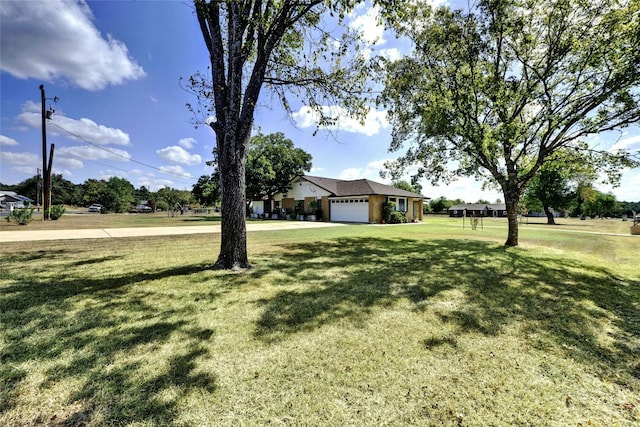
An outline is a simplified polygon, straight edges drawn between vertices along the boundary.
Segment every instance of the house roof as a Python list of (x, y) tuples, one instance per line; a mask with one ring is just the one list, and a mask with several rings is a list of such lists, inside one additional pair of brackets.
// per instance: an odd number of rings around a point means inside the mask
[(0, 198), (3, 198), (1, 199), (7, 201), (7, 198), (13, 199), (13, 201), (19, 201), (26, 202), (24, 201), (30, 202), (34, 202), (31, 198), (17, 194), (16, 192), (10, 191), (6, 191), (2, 190), (1, 192), (0, 190)]
[(476, 211), (485, 210), (506, 210), (506, 204), (460, 204), (452, 206), (447, 210), (465, 210), (463, 209)]
[(303, 175), (305, 176), (298, 176), (297, 179), (303, 179), (320, 187), (337, 197), (352, 196), (375, 195), (395, 196), (400, 197), (425, 198), (423, 195), (376, 182), (367, 179), (349, 180), (342, 180), (322, 177)]

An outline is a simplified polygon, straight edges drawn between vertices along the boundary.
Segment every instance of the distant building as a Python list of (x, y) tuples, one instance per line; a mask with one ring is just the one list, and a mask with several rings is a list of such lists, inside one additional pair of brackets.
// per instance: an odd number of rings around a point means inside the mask
[(11, 211), (16, 208), (23, 208), (33, 204), (33, 200), (25, 196), (18, 195), (16, 192), (10, 191), (0, 190), (0, 207), (5, 209)]
[(465, 216), (470, 217), (507, 217), (506, 204), (461, 204), (452, 206), (448, 210), (450, 217), (461, 217)]

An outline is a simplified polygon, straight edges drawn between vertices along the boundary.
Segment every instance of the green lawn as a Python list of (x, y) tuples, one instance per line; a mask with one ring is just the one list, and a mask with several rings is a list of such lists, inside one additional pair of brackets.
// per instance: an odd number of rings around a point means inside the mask
[(348, 226), (323, 229), (249, 232), (250, 258), (256, 268), (247, 272), (212, 271), (220, 240), (216, 234), (150, 238), (108, 239), (4, 244), (0, 264), (0, 425), (99, 426), (103, 425), (178, 426), (299, 425), (483, 426), (488, 425), (576, 426), (631, 426), (640, 423), (640, 237), (591, 233), (628, 233), (628, 223), (567, 222), (563, 225), (521, 224), (521, 247), (505, 249), (502, 244), (507, 235), (504, 220), (487, 220), (482, 230), (462, 229), (460, 220), (426, 218), (425, 224), (394, 226)]

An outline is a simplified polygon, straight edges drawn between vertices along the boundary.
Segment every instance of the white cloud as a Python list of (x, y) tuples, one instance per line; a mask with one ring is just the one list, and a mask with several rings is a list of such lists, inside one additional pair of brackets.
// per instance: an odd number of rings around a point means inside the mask
[(31, 153), (23, 152), (19, 153), (15, 152), (9, 152), (2, 150), (4, 151), (0, 151), (0, 163), (14, 164), (19, 165), (32, 165), (35, 169), (39, 163), (40, 159), (37, 155)]
[(142, 186), (153, 192), (157, 191), (162, 188), (167, 187), (175, 187), (175, 182), (169, 179), (161, 178), (156, 177), (153, 173), (149, 173), (138, 169), (133, 169), (128, 172), (128, 175), (135, 178), (135, 184), (133, 180), (131, 182), (138, 188)]
[(179, 146), (171, 146), (155, 151), (162, 159), (170, 161), (175, 163), (179, 163), (189, 165), (196, 165), (202, 162), (201, 156), (197, 154), (192, 154), (188, 152), (183, 148)]
[(345, 180), (353, 180), (362, 178), (362, 169), (358, 168), (349, 168), (344, 170), (339, 174), (338, 179)]
[(92, 12), (84, 0), (50, 0), (46, 1), (3, 1), (0, 10), (0, 25), (2, 29), (0, 68), (18, 78), (26, 79), (31, 78), (47, 81), (62, 80), (91, 91), (100, 90), (109, 85), (118, 85), (127, 80), (134, 80), (145, 76), (144, 70), (130, 56), (126, 45), (109, 35), (103, 36), (94, 25)]
[(141, 177), (146, 176), (154, 176), (151, 174), (149, 174), (139, 169), (131, 169), (130, 171), (129, 169), (129, 174), (133, 176), (137, 176)]
[(623, 139), (619, 141), (613, 145), (610, 151), (624, 150), (631, 151), (635, 151), (640, 150), (640, 134), (634, 136)]
[(12, 146), (19, 145), (19, 144), (15, 139), (8, 137), (4, 135), (0, 135), (0, 146)]
[(434, 7), (449, 5), (451, 1), (447, 0), (427, 0), (427, 3)]
[(183, 138), (179, 140), (178, 144), (184, 148), (187, 149), (191, 149), (196, 144), (197, 140), (193, 138), (189, 137), (190, 138)]
[(126, 161), (130, 160), (131, 156), (127, 151), (113, 148), (110, 148), (108, 151), (94, 146), (73, 146), (71, 147), (63, 147), (57, 150), (56, 151), (56, 159), (63, 157), (72, 157), (84, 160), (103, 160)]
[(127, 176), (126, 172), (117, 170), (112, 170), (106, 169), (108, 170), (103, 170), (99, 171), (98, 175), (98, 179), (104, 180), (108, 180), (113, 177), (123, 178), (127, 178)]
[(84, 163), (80, 160), (74, 158), (62, 157), (56, 156), (54, 164), (58, 166), (74, 169), (80, 169), (84, 167)]
[(388, 161), (393, 160), (391, 159), (380, 159), (382, 160), (377, 160), (369, 162), (367, 165), (367, 169), (370, 170), (375, 170), (379, 171), (385, 169), (384, 164)]
[(191, 174), (184, 170), (185, 169), (178, 165), (173, 165), (169, 166), (161, 166), (157, 169), (176, 175), (179, 175), (186, 178), (191, 178), (192, 176)]
[(174, 181), (167, 179), (152, 179), (154, 180), (141, 181), (140, 185), (144, 185), (149, 190), (154, 192), (159, 190), (163, 188), (170, 188), (175, 186)]
[[(53, 119), (52, 122), (53, 125), (48, 127), (52, 133), (64, 135), (75, 140), (82, 140), (96, 143), (102, 145), (113, 144), (126, 146), (130, 145), (129, 135), (121, 130), (116, 128), (111, 128), (97, 123), (87, 118), (82, 118), (77, 120), (61, 116)], [(60, 129), (64, 129), (65, 132), (61, 132)]]
[(397, 48), (390, 48), (388, 49), (383, 49), (379, 51), (379, 54), (390, 61), (397, 61), (403, 56)]
[(18, 174), (25, 175), (26, 177), (30, 177), (36, 175), (36, 172), (37, 173), (35, 168), (31, 166), (19, 166), (15, 167), (10, 168), (12, 171), (17, 173)]
[(367, 9), (365, 13), (360, 15), (356, 15), (355, 12), (350, 16), (354, 19), (349, 24), (350, 28), (361, 33), (363, 40), (372, 45), (378, 45), (386, 43), (384, 37), (383, 39), (384, 26), (380, 18), (379, 7), (375, 6)]
[[(336, 125), (331, 126), (330, 129), (355, 133), (360, 133), (368, 136), (372, 136), (379, 133), (381, 129), (389, 127), (389, 123), (387, 119), (387, 115), (385, 111), (380, 111), (370, 110), (362, 124), (356, 119), (349, 116), (344, 108), (337, 106), (322, 106), (322, 110), (325, 115), (338, 118)], [(320, 119), (320, 114), (307, 106), (303, 106), (296, 112), (292, 113), (292, 118), (298, 127), (305, 128), (313, 127), (317, 126)]]
[[(82, 118), (78, 120), (59, 115), (54, 115), (51, 119), (47, 121), (47, 131), (54, 135), (63, 135), (73, 140), (82, 141), (86, 141), (102, 145), (112, 144), (126, 146), (130, 145), (130, 139), (128, 134), (117, 128), (112, 128), (98, 124), (92, 120), (87, 118)], [(39, 129), (42, 125), (41, 106), (31, 101), (26, 101), (22, 107), (22, 111), (17, 117), (18, 120), (33, 128)]]
[(55, 167), (53, 167), (52, 173), (54, 174), (61, 175), (66, 179), (67, 179), (73, 176), (73, 173), (67, 169), (62, 169)]
[(610, 192), (615, 195), (617, 201), (640, 202), (640, 191), (637, 190), (640, 185), (640, 169), (636, 168), (637, 169), (625, 169), (619, 187), (614, 188), (610, 185), (597, 184), (596, 187), (599, 191), (606, 193)]
[(391, 179), (384, 179), (380, 177), (380, 171), (384, 169), (384, 163), (391, 159), (384, 159), (380, 160), (375, 160), (370, 162), (363, 168), (356, 168), (358, 167), (344, 169), (338, 176), (338, 179), (350, 180), (361, 179), (369, 179), (374, 181), (388, 184), (391, 183)]

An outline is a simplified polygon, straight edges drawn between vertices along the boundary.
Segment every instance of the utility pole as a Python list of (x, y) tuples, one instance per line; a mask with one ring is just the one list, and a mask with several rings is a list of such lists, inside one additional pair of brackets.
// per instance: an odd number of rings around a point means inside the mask
[[(51, 147), (51, 155), (47, 164), (46, 121), (46, 120), (51, 118), (51, 116), (55, 110), (51, 109), (47, 111), (45, 108), (45, 104), (46, 100), (44, 86), (42, 83), (39, 87), (41, 93), (42, 123), (42, 156), (43, 168), (42, 203), (43, 208), (42, 215), (43, 220), (49, 219), (51, 196), (51, 172), (53, 153), (53, 144)], [(53, 101), (57, 102), (58, 98), (54, 96)]]
[(47, 192), (49, 187), (46, 176), (47, 176), (47, 154), (46, 150), (47, 146), (46, 139), (46, 126), (45, 103), (45, 96), (44, 85), (40, 84), (39, 88), (41, 92), (41, 99), (42, 113), (41, 117), (42, 121), (42, 166), (43, 174), (42, 197), (41, 196), (43, 210), (42, 211), (42, 218), (43, 222), (46, 218), (48, 196)]

